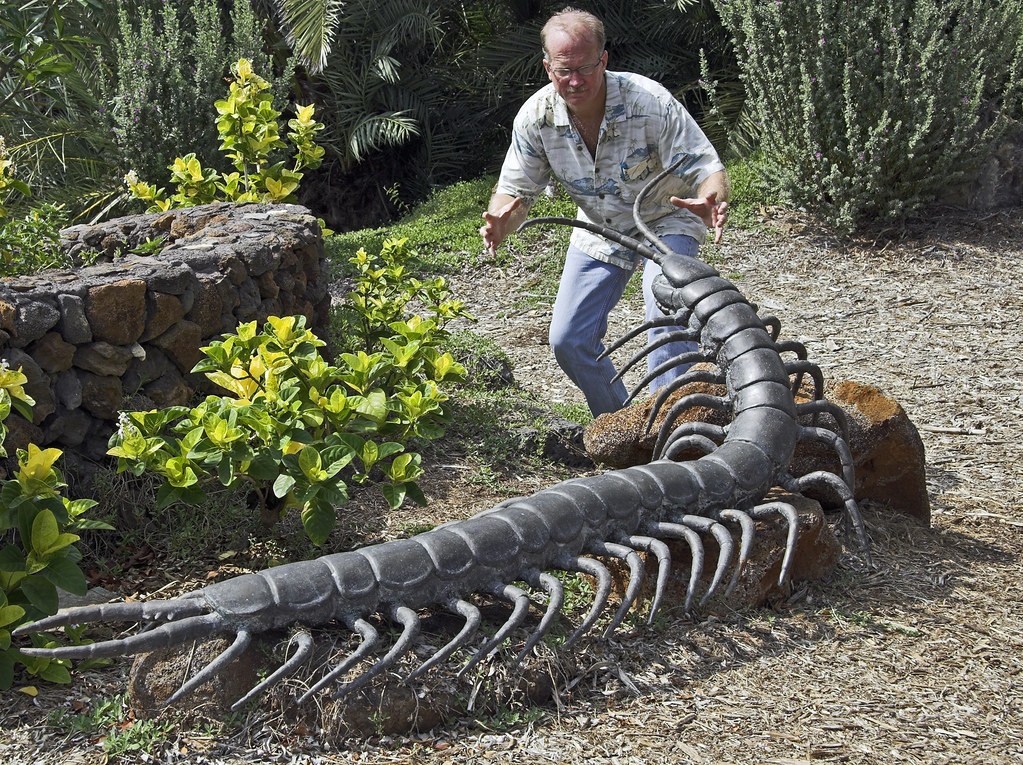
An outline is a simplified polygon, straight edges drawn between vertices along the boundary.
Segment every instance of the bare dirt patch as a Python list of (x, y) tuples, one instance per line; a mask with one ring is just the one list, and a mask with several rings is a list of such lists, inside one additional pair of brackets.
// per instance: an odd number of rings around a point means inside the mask
[[(729, 231), (722, 246), (705, 248), (705, 255), (753, 301), (782, 320), (783, 336), (802, 340), (829, 380), (849, 379), (876, 386), (898, 401), (921, 430), (926, 451), (933, 526), (927, 529), (885, 507), (864, 507), (876, 565), (869, 570), (853, 551), (830, 580), (796, 585), (789, 598), (772, 609), (710, 613), (688, 620), (669, 607), (652, 629), (584, 640), (567, 656), (543, 655), (530, 668), (547, 667), (557, 683), (554, 701), (539, 705), (512, 698), (499, 712), (464, 714), (421, 734), (362, 738), (311, 728), (271, 709), (256, 710), (239, 729), (209, 733), (173, 725), (159, 759), (168, 762), (394, 762), (791, 763), (825, 761), (868, 763), (1014, 763), (1023, 760), (1023, 627), (1020, 553), (1023, 548), (1023, 452), (1018, 431), (1023, 405), (1019, 328), (1023, 313), (1023, 226), (1014, 210), (980, 217), (940, 211), (902, 228), (851, 241), (828, 235), (799, 215), (774, 211), (757, 231)], [(481, 320), (476, 329), (496, 338), (516, 360), (516, 379), (540, 401), (580, 401), (556, 367), (545, 344), (546, 310), (515, 308), (516, 289), (529, 271), (528, 258), (502, 269), (488, 268), (455, 283), (455, 292)], [(49, 710), (90, 704), (123, 688), (123, 665), (79, 677), (70, 689), (48, 689), (35, 700), (9, 693), (3, 700), (0, 762), (104, 762), (98, 738), (45, 725)], [(407, 523), (464, 516), (488, 506), (513, 488), (461, 483), (464, 471), (456, 466), (441, 469), (426, 493), (441, 500), (418, 519), (381, 516), (376, 532), (385, 537)], [(624, 301), (612, 315), (611, 337), (641, 317), (638, 297)], [(543, 487), (544, 476), (519, 475), (520, 494)], [(521, 675), (501, 670), (481, 682), (514, 683)]]

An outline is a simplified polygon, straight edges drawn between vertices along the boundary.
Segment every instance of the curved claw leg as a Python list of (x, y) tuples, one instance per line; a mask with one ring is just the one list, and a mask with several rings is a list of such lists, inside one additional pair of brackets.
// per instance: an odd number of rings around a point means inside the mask
[(294, 655), (268, 677), (262, 681), (234, 703), (231, 708), (232, 711), (237, 711), (244, 707), (248, 702), (258, 697), (296, 672), (301, 665), (308, 659), (313, 647), (313, 638), (309, 632), (303, 630), (296, 633), (289, 642), (294, 642), (297, 647)]
[(528, 639), (524, 647), (515, 660), (512, 666), (517, 666), (528, 653), (551, 627), (554, 619), (559, 612), (564, 601), (564, 590), (559, 580), (551, 575), (542, 572), (530, 571), (524, 575), (526, 581), (532, 586), (544, 589), (549, 597), (548, 606), (537, 628)]
[(370, 623), (361, 618), (346, 620), (346, 624), (353, 632), (357, 632), (361, 638), (360, 645), (334, 668), (320, 679), (299, 698), (298, 703), (302, 704), (322, 688), (331, 683), (375, 648), (379, 640), (379, 633)]
[[(696, 407), (704, 407), (716, 410), (724, 410), (730, 405), (726, 398), (704, 393), (694, 393), (683, 396), (671, 406), (666, 415), (658, 434), (653, 453), (653, 460), (660, 459), (668, 436), (678, 418), (688, 409)], [(648, 417), (646, 425), (647, 431), (652, 425), (654, 420)]]
[(654, 340), (648, 343), (625, 362), (617, 373), (611, 380), (612, 384), (623, 377), (635, 365), (659, 347), (680, 341), (692, 341), (698, 339), (695, 333), (691, 330), (678, 330), (661, 334)]
[(860, 544), (864, 557), (869, 566), (873, 565), (870, 553), (870, 545), (852, 489), (843, 479), (833, 473), (825, 471), (817, 471), (795, 479), (790, 476), (781, 483), (786, 490), (802, 493), (808, 488), (823, 487), (831, 489), (833, 493), (837, 495), (843, 503), (843, 518), (848, 528), (850, 524)]
[(841, 466), (843, 480), (848, 487), (855, 487), (855, 469), (851, 450), (846, 440), (834, 432), (824, 428), (803, 426), (801, 430), (801, 437), (805, 439), (830, 446), (835, 451)]
[(601, 352), (597, 358), (598, 361), (610, 355), (630, 341), (651, 329), (663, 327), (675, 326), (686, 322), (678, 316), (672, 315), (668, 316), (657, 317), (631, 329), (618, 338)]
[(678, 523), (660, 522), (650, 522), (643, 525), (640, 529), (642, 533), (657, 537), (661, 537), (686, 541), (689, 546), (691, 554), (691, 568), (684, 607), (685, 612), (691, 612), (692, 602), (703, 570), (705, 554), (702, 541), (697, 533), (691, 529)]
[(657, 557), (658, 569), (654, 596), (651, 603), (647, 623), (651, 624), (658, 610), (666, 587), (671, 566), (671, 557), (669, 548), (661, 541), (651, 537), (634, 535), (622, 537), (620, 541), (635, 549), (653, 553)]
[(513, 612), (499, 630), (476, 653), (473, 657), (456, 675), (460, 677), (473, 667), (480, 661), (490, 655), (525, 618), (528, 612), (530, 601), (527, 594), (519, 588), (512, 585), (497, 585), (489, 591), (495, 596), (514, 603)]
[(747, 513), (734, 509), (725, 509), (719, 512), (719, 517), (734, 521), (739, 524), (741, 532), (739, 556), (735, 568), (732, 579), (725, 593), (726, 596), (732, 593), (738, 582), (743, 569), (748, 559), (755, 535), (755, 524), (753, 520)]
[(635, 549), (614, 543), (596, 543), (590, 546), (590, 551), (595, 553), (614, 557), (626, 561), (630, 568), (630, 579), (622, 602), (604, 633), (604, 637), (609, 637), (621, 623), (638, 597), (645, 577), (645, 567), (642, 559)]
[(711, 385), (724, 384), (723, 376), (718, 372), (710, 370), (692, 368), (660, 388), (656, 393), (646, 423), (646, 430), (650, 429), (657, 418), (664, 405), (673, 393), (691, 383), (701, 382)]
[(678, 455), (690, 449), (694, 449), (705, 454), (709, 454), (718, 448), (718, 444), (705, 436), (698, 434), (690, 434), (686, 435), (681, 435), (667, 442), (662, 458), (674, 461)]
[(564, 562), (564, 566), (570, 570), (574, 570), (589, 574), (597, 580), (597, 589), (592, 607), (582, 622), (565, 643), (563, 647), (567, 648), (592, 627), (606, 605), (612, 586), (612, 581), (610, 573), (604, 565), (594, 559), (582, 557), (575, 557)]
[(788, 581), (793, 556), (798, 538), (800, 524), (798, 514), (794, 506), (788, 503), (780, 502), (771, 502), (754, 507), (749, 513), (754, 519), (760, 519), (772, 514), (780, 514), (786, 521), (788, 527), (786, 545), (778, 581), (779, 586), (783, 586)]
[(724, 576), (726, 568), (733, 555), (734, 545), (731, 535), (723, 525), (705, 517), (692, 515), (683, 515), (678, 521), (682, 524), (699, 531), (712, 533), (719, 546), (719, 555), (715, 571), (710, 585), (700, 602), (701, 606), (705, 604), (718, 588)]
[(181, 698), (213, 677), (240, 656), (251, 643), (251, 633), (246, 629), (240, 629), (233, 644), (220, 654), (195, 675), (184, 683), (164, 702), (164, 706), (171, 705)]
[[(656, 366), (647, 373), (627, 396), (625, 404), (631, 403), (639, 393), (643, 391), (647, 385), (659, 376), (679, 366), (697, 363), (707, 360), (705, 355), (697, 350), (680, 354)], [(678, 381), (674, 379), (673, 384)], [(676, 379), (683, 379), (684, 376)]]
[(393, 609), (391, 613), (392, 618), (403, 626), (403, 632), (390, 651), (368, 670), (341, 688), (333, 695), (333, 699), (338, 699), (366, 685), (370, 680), (390, 667), (411, 648), (413, 642), (420, 632), (420, 621), (417, 613), (406, 606), (398, 606)]
[(797, 403), (796, 408), (797, 417), (811, 415), (811, 424), (816, 427), (820, 414), (828, 414), (833, 418), (836, 424), (835, 432), (843, 439), (849, 441), (849, 421), (847, 413), (836, 403), (823, 399), (821, 400)]
[(462, 630), (450, 641), (419, 667), (408, 676), (407, 682), (415, 679), (432, 667), (444, 660), (459, 647), (466, 643), (478, 629), (482, 620), (482, 616), (478, 608), (472, 604), (462, 599), (457, 599), (446, 602), (447, 607), (465, 617), (466, 622)]

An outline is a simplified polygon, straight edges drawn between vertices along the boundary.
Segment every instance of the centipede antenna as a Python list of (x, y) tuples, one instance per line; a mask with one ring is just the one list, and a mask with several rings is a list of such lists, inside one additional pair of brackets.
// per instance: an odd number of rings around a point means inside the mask
[(625, 235), (612, 229), (585, 221), (570, 218), (552, 216), (527, 219), (517, 228), (517, 233), (530, 226), (544, 224), (557, 224), (586, 229), (624, 246), (633, 251), (659, 264), (662, 262), (662, 256), (658, 251), (634, 238)]
[(667, 522), (650, 522), (645, 524), (640, 528), (643, 533), (659, 537), (683, 540), (689, 545), (691, 556), (691, 565), (690, 576), (683, 610), (688, 614), (692, 608), (692, 603), (704, 566), (705, 553), (702, 541), (697, 533), (690, 528), (679, 523)]
[(563, 564), (565, 568), (582, 572), (593, 576), (597, 581), (597, 589), (591, 609), (581, 623), (564, 644), (567, 647), (571, 645), (591, 628), (606, 605), (609, 597), (612, 585), (611, 575), (605, 566), (598, 561), (591, 558), (577, 556), (577, 557), (565, 560)]
[(647, 625), (651, 624), (660, 606), (667, 584), (671, 566), (671, 557), (670, 550), (666, 544), (660, 540), (647, 536), (632, 535), (620, 537), (621, 542), (635, 549), (650, 552), (656, 556), (658, 568), (654, 595), (652, 599), (649, 611)]
[[(92, 658), (107, 658), (148, 652), (187, 642), (201, 640), (224, 628), (220, 615), (208, 613), (189, 617), (181, 621), (165, 623), (152, 630), (124, 638), (77, 646), (62, 646), (48, 649), (42, 648), (23, 648), (19, 649), (24, 655), (57, 658), (83, 659)], [(31, 628), (35, 632), (35, 624)]]
[(137, 622), (162, 621), (206, 614), (210, 612), (209, 606), (201, 599), (181, 597), (164, 601), (140, 602), (119, 602), (63, 609), (56, 614), (41, 619), (31, 624), (22, 625), (13, 631), (13, 636), (19, 636), (34, 632), (40, 632), (68, 625), (83, 624), (98, 621)]
[(263, 680), (232, 705), (231, 711), (240, 711), (247, 703), (263, 694), (297, 671), (307, 660), (312, 650), (314, 642), (311, 634), (305, 630), (301, 630), (294, 635), (288, 643), (296, 643), (296, 651), (287, 661), (268, 677)]
[(493, 653), (496, 649), (507, 637), (527, 616), (530, 603), (528, 595), (521, 589), (512, 585), (497, 585), (488, 590), (495, 596), (513, 603), (512, 613), (502, 626), (475, 654), (472, 658), (458, 673), (458, 678), (463, 675), (480, 661)]
[(321, 689), (339, 678), (351, 667), (360, 661), (375, 648), (380, 639), (378, 631), (368, 622), (361, 618), (346, 619), (347, 626), (361, 637), (359, 646), (335, 667), (322, 677), (299, 698), (298, 703), (301, 704)]
[(206, 682), (221, 671), (228, 665), (233, 662), (247, 649), (251, 642), (251, 633), (246, 629), (239, 629), (232, 645), (222, 652), (195, 675), (184, 683), (164, 702), (163, 706), (169, 706), (193, 690)]
[(340, 689), (333, 695), (333, 699), (338, 699), (362, 687), (379, 674), (393, 666), (403, 655), (409, 651), (414, 641), (418, 637), (420, 630), (420, 621), (416, 612), (406, 606), (399, 606), (392, 609), (391, 617), (404, 627), (402, 633), (391, 650), (368, 670)]
[(536, 630), (531, 634), (522, 650), (514, 661), (512, 666), (517, 666), (550, 628), (559, 612), (564, 601), (564, 590), (559, 580), (555, 577), (544, 572), (529, 571), (524, 574), (525, 579), (530, 585), (542, 589), (548, 594), (549, 600), (547, 608)]
[(444, 660), (459, 647), (465, 644), (478, 629), (482, 620), (482, 616), (478, 608), (472, 604), (462, 599), (454, 599), (447, 602), (447, 607), (463, 616), (466, 620), (464, 627), (455, 637), (413, 672), (409, 676), (407, 680), (411, 681), (417, 678), (424, 672)]
[(665, 243), (646, 225), (641, 213), (641, 207), (648, 193), (663, 179), (679, 167), (687, 158), (687, 154), (682, 154), (678, 159), (647, 183), (637, 195), (633, 208), (633, 219), (639, 229), (647, 239), (666, 255), (674, 251)]

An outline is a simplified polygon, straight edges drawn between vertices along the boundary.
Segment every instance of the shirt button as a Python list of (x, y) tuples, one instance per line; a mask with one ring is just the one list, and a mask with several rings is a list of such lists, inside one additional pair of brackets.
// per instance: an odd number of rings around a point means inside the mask
[(608, 225), (609, 225), (612, 223), (612, 219), (610, 218), (606, 218), (605, 220)]
[(605, 198), (605, 194), (601, 193), (599, 195), (598, 193), (598, 198), (602, 200)]

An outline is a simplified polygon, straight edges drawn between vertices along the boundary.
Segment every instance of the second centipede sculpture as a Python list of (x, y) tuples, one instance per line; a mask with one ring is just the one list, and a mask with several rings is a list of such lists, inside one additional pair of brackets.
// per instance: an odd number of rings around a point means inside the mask
[[(667, 410), (650, 464), (569, 480), (415, 536), (243, 575), (173, 599), (75, 608), (18, 628), (16, 636), (72, 624), (108, 621), (144, 623), (138, 634), (82, 646), (22, 650), (25, 654), (58, 658), (119, 657), (223, 635), (235, 635), (233, 645), (180, 686), (166, 703), (172, 703), (229, 667), (259, 632), (293, 628), (295, 650), (289, 659), (235, 703), (236, 709), (302, 669), (313, 649), (309, 627), (337, 622), (362, 637), (358, 648), (321, 676), (297, 701), (304, 702), (325, 687), (341, 682), (334, 696), (349, 694), (390, 668), (415, 644), (420, 624), (417, 608), (447, 608), (465, 618), (464, 629), (407, 677), (410, 681), (470, 643), (483, 620), (473, 596), (490, 596), (513, 604), (508, 620), (475, 651), (460, 675), (496, 650), (526, 618), (533, 600), (521, 583), (547, 594), (545, 610), (517, 657), (523, 659), (550, 628), (564, 601), (563, 585), (550, 571), (577, 571), (593, 576), (597, 584), (594, 603), (564, 646), (569, 647), (594, 625), (610, 599), (611, 574), (598, 557), (617, 558), (629, 565), (630, 582), (605, 634), (613, 633), (638, 598), (645, 575), (641, 550), (654, 555), (659, 566), (649, 619), (658, 611), (672, 565), (665, 539), (684, 540), (693, 552), (685, 609), (690, 610), (699, 584), (704, 554), (701, 534), (713, 535), (720, 552), (704, 601), (720, 588), (731, 570), (730, 588), (736, 583), (753, 541), (757, 519), (779, 514), (789, 526), (780, 579), (786, 581), (798, 533), (798, 516), (792, 505), (762, 499), (777, 485), (792, 493), (824, 489), (836, 497), (869, 562), (868, 541), (853, 494), (853, 464), (843, 433), (843, 411), (822, 400), (822, 377), (799, 344), (778, 341), (778, 321), (762, 318), (734, 286), (708, 264), (670, 252), (637, 217), (637, 225), (650, 244), (598, 227), (591, 228), (660, 264), (663, 273), (654, 290), (666, 316), (653, 323), (681, 327), (671, 338), (699, 340), (700, 350), (670, 363), (709, 362), (715, 370), (688, 371), (658, 393), (650, 419), (652, 423), (673, 391), (695, 380), (724, 383), (724, 397), (683, 396)], [(796, 478), (787, 471), (799, 440), (821, 441), (837, 450), (843, 475), (820, 471)], [(377, 614), (401, 627), (401, 634), (383, 656), (356, 672), (382, 641), (370, 618)], [(731, 412), (727, 426), (677, 422), (687, 407), (708, 405)], [(797, 404), (794, 393), (806, 374), (814, 380), (815, 400)], [(701, 458), (683, 463), (673, 459), (682, 449), (703, 451)], [(824, 412), (838, 425), (834, 430), (816, 425)], [(561, 219), (534, 219), (525, 225), (547, 222), (590, 225)], [(738, 528), (738, 553), (729, 526)], [(654, 179), (635, 204), (661, 179)]]

